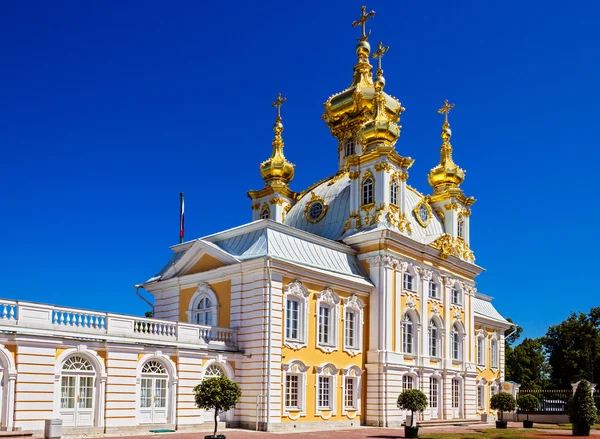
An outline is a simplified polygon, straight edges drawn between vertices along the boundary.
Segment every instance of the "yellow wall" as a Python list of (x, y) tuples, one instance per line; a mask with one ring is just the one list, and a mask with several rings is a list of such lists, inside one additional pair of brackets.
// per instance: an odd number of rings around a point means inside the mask
[[(284, 346), (282, 348), (282, 360), (284, 364), (294, 360), (299, 360), (310, 367), (306, 374), (306, 415), (295, 421), (283, 416), (281, 422), (323, 421), (322, 416), (315, 416), (316, 410), (316, 377), (315, 366), (319, 366), (324, 363), (332, 363), (338, 370), (354, 365), (364, 371), (365, 367), (369, 333), (369, 322), (368, 297), (359, 296), (362, 302), (366, 305), (363, 309), (362, 352), (354, 357), (343, 351), (343, 300), (353, 294), (351, 292), (333, 288), (340, 298), (338, 317), (338, 350), (331, 353), (326, 353), (316, 348), (316, 329), (317, 323), (316, 294), (331, 285), (320, 285), (302, 282), (310, 293), (308, 301), (309, 305), (308, 320), (308, 346), (296, 351)], [(343, 376), (340, 370), (337, 377), (336, 414), (329, 418), (331, 422), (352, 419), (347, 416), (342, 416), (343, 396)], [(358, 421), (365, 418), (366, 384), (366, 371), (361, 376), (361, 415), (354, 417), (353, 420)], [(283, 285), (290, 283), (294, 279), (284, 278)], [(323, 416), (328, 417), (330, 413), (323, 410)], [(349, 411), (349, 415), (354, 416), (354, 412)], [(294, 416), (298, 412), (289, 412)], [(282, 402), (285, 397), (282, 393)], [(285, 315), (281, 317), (285, 320)]]
[[(209, 285), (217, 297), (219, 308), (218, 319), (217, 326), (225, 328), (229, 328), (230, 324), (231, 283), (231, 282), (230, 280), (211, 284)], [(190, 301), (197, 289), (195, 286), (194, 288), (180, 289), (180, 321), (187, 322), (188, 320), (187, 312), (189, 308)]]
[(205, 254), (193, 265), (191, 269), (186, 272), (186, 274), (191, 274), (208, 271), (217, 268), (227, 265), (215, 258), (207, 254)]
[[(489, 405), (491, 394), (491, 390), (490, 383), (494, 381), (499, 380), (501, 375), (499, 366), (495, 371), (491, 368), (491, 341), (494, 330), (480, 325), (475, 325), (475, 335), (481, 329), (485, 330), (486, 338), (486, 350), (485, 354), (486, 358), (486, 367), (482, 370), (476, 365), (478, 372), (477, 380), (484, 379), (486, 380), (486, 410), (478, 410), (478, 412), (485, 412), (490, 413)], [(475, 354), (474, 359), (477, 363), (476, 350), (476, 345), (477, 337), (474, 336), (472, 349)], [(497, 343), (498, 355), (498, 364), (500, 367), (500, 341), (498, 337)]]

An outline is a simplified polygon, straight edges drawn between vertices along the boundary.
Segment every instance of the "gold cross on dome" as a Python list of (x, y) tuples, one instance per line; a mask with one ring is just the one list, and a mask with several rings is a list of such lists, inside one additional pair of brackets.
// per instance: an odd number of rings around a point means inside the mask
[(383, 73), (381, 66), (381, 60), (385, 53), (389, 50), (389, 46), (383, 46), (383, 42), (379, 42), (378, 45), (377, 51), (374, 52), (371, 56), (371, 58), (377, 58), (378, 62), (378, 68), (376, 74), (377, 76), (381, 76)]
[(444, 122), (447, 123), (448, 123), (448, 114), (455, 105), (453, 104), (449, 104), (448, 100), (445, 100), (444, 103), (443, 107), (438, 110), (438, 114), (444, 114)]
[(367, 41), (371, 33), (370, 31), (366, 34), (366, 24), (367, 20), (375, 15), (375, 10), (368, 13), (366, 11), (366, 6), (362, 6), (361, 10), (361, 14), (360, 18), (352, 23), (353, 28), (362, 25), (362, 36), (356, 40), (360, 41)]
[(277, 98), (272, 104), (272, 106), (277, 108), (277, 118), (279, 119), (281, 118), (280, 114), (280, 110), (281, 106), (285, 101), (286, 103), (286, 98), (284, 97), (282, 97), (281, 93), (278, 93)]

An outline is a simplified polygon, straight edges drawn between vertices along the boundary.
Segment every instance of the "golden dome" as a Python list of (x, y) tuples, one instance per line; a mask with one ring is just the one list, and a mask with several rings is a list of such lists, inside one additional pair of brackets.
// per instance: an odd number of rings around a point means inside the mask
[(283, 153), (283, 149), (284, 143), (281, 135), (284, 130), (280, 113), (280, 107), (287, 100), (279, 93), (275, 102), (271, 105), (277, 108), (277, 115), (273, 130), (275, 134), (272, 144), (273, 149), (271, 157), (260, 165), (260, 170), (261, 176), (266, 183), (266, 186), (277, 184), (287, 185), (293, 178), (294, 174), (294, 164), (290, 163), (285, 157)]
[[(370, 46), (367, 40), (370, 34), (365, 32), (365, 24), (368, 18), (373, 16), (374, 12), (366, 13), (366, 8), (363, 6), (361, 18), (353, 23), (353, 26), (362, 25), (362, 34), (356, 47), (356, 52), (358, 60), (354, 68), (353, 80), (349, 87), (341, 92), (332, 96), (324, 103), (325, 111), (322, 117), (330, 129), (333, 136), (342, 140), (348, 131), (358, 133), (359, 128), (374, 117), (376, 104), (375, 100), (377, 80), (374, 84), (372, 77), (372, 67), (369, 62)], [(397, 99), (387, 94), (382, 92), (378, 102), (382, 103), (380, 116), (385, 116), (393, 125), (400, 121), (400, 113), (404, 110)]]
[(450, 189), (457, 189), (464, 180), (466, 172), (453, 162), (452, 155), (452, 147), (450, 140), (452, 133), (448, 119), (448, 114), (455, 104), (449, 104), (445, 99), (444, 106), (437, 112), (444, 115), (444, 122), (442, 127), (441, 136), (443, 141), (440, 152), (440, 163), (430, 171), (428, 178), (428, 182), (434, 189), (434, 194), (438, 194), (446, 191)]

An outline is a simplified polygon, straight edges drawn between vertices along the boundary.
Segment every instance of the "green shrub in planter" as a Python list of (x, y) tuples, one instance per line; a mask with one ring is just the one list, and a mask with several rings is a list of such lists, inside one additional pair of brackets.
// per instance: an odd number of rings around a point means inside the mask
[(504, 411), (511, 412), (515, 410), (517, 405), (515, 398), (510, 394), (505, 392), (501, 392), (492, 396), (490, 402), (490, 406), (491, 408), (500, 412), (500, 421), (496, 421), (496, 428), (506, 428), (508, 423), (504, 421), (503, 416)]
[(570, 402), (568, 407), (569, 415), (569, 419), (572, 424), (572, 432), (573, 436), (590, 436), (590, 427), (596, 423), (597, 417), (597, 412), (593, 397), (592, 398), (591, 387), (587, 381), (581, 381), (578, 386), (574, 396)]
[(194, 388), (196, 406), (201, 409), (206, 410), (214, 410), (214, 432), (212, 436), (205, 436), (205, 439), (211, 438), (218, 439), (225, 439), (224, 435), (217, 435), (218, 418), (218, 414), (232, 409), (239, 401), (241, 395), (241, 391), (238, 385), (224, 376), (207, 378)]
[(524, 394), (519, 396), (517, 400), (517, 404), (520, 410), (527, 412), (527, 420), (523, 422), (523, 428), (533, 428), (533, 421), (529, 421), (529, 412), (535, 411), (538, 409), (539, 403), (538, 399), (532, 394)]
[(411, 426), (405, 425), (405, 438), (418, 438), (418, 428), (416, 425), (416, 421), (415, 412), (423, 412), (427, 407), (427, 397), (422, 391), (415, 389), (410, 389), (402, 392), (399, 396), (397, 402), (398, 407), (403, 410), (409, 410), (411, 413)]

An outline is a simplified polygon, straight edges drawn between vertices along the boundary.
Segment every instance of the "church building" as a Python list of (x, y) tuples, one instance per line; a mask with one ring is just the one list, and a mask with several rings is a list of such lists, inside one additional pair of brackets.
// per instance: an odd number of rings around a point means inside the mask
[(440, 108), (441, 138), (439, 162), (433, 145), (429, 187), (418, 190), (409, 184), (410, 146), (399, 146), (403, 105), (387, 91), (381, 63), (388, 48), (380, 42), (372, 49), (366, 22), (375, 14), (364, 7), (354, 26), (360, 31), (350, 86), (326, 99), (322, 116), (338, 146), (337, 173), (297, 193), (290, 185), (296, 168), (284, 156), (282, 105), (286, 101), (280, 94), (273, 104), (276, 111), (271, 157), (259, 165), (264, 187), (249, 192), (252, 221), (232, 229), (172, 246), (172, 257), (158, 273), (138, 286), (155, 296), (153, 319), (18, 301), (0, 300), (0, 420), (2, 428), (42, 431), (46, 419), (61, 418), (66, 432), (84, 431), (88, 434), (147, 430), (153, 428), (191, 429), (212, 422), (212, 413), (195, 408), (193, 388), (205, 378), (225, 375), (241, 386), (242, 398), (235, 408), (219, 418), (229, 425), (273, 431), (300, 428), (345, 428), (363, 425), (386, 427), (400, 426), (407, 417), (395, 404), (403, 389), (421, 389), (428, 397), (428, 407), (420, 420), (473, 420), (496, 413), (489, 409), (490, 396), (509, 384), (504, 382), (504, 332), (512, 326), (494, 309), (492, 298), (478, 291), (475, 278), (484, 270), (476, 264), (473, 249), (483, 244), (470, 241), (470, 219), (475, 200), (460, 189), (466, 173), (453, 161), (449, 115), (454, 106), (446, 100)]

